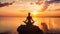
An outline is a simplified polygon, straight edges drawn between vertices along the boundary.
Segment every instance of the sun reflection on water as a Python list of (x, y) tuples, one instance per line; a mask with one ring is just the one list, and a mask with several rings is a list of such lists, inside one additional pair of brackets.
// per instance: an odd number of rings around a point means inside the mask
[(37, 18), (33, 18), (34, 22), (35, 21), (34, 25), (38, 24), (37, 23)]
[(41, 18), (33, 17), (33, 20), (36, 22), (32, 25), (36, 25), (37, 26), (41, 29), (49, 29), (47, 30), (51, 29), (55, 29), (55, 25), (54, 20), (50, 18), (51, 19), (47, 18)]

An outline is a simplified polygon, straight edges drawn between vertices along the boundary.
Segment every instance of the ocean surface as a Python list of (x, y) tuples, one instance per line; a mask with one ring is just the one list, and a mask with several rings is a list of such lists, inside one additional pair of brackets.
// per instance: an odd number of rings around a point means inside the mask
[[(23, 25), (24, 25), (26, 24), (22, 21), (26, 20), (26, 17), (0, 17), (0, 33), (5, 33), (14, 34), (18, 34), (17, 30), (18, 26)], [(33, 17), (33, 20), (36, 22), (32, 25), (35, 25), (39, 27), (40, 29), (44, 30), (44, 31), (48, 29), (49, 31), (53, 31), (53, 33), (58, 32), (60, 32), (60, 31), (57, 30), (60, 30), (60, 18), (43, 18)], [(44, 26), (40, 24), (44, 23), (46, 23), (44, 24), (48, 26)], [(42, 28), (42, 26), (43, 26), (43, 27)]]

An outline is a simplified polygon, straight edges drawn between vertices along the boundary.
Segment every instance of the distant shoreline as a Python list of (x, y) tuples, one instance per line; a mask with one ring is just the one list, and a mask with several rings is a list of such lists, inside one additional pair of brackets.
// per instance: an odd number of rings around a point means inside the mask
[[(42, 18), (60, 18), (60, 16), (33, 16), (31, 17)], [(0, 16), (1, 17), (18, 17), (25, 18), (27, 16)]]

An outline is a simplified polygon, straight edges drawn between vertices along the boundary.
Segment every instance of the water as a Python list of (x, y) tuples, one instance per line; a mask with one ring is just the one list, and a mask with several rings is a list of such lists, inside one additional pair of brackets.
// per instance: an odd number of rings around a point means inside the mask
[[(23, 17), (0, 17), (0, 33), (1, 33), (5, 32), (3, 33), (8, 32), (11, 34), (18, 34), (16, 30), (17, 30), (18, 26), (22, 25), (26, 25), (25, 24), (23, 21), (27, 18)], [(41, 18), (33, 17), (33, 20), (36, 22), (32, 25), (35, 25), (42, 29), (43, 31), (44, 29), (47, 30), (47, 29), (53, 31), (51, 30), (55, 31), (54, 30), (56, 31), (57, 29), (60, 30), (60, 26), (59, 28), (60, 22), (60, 18)], [(48, 26), (44, 26), (40, 24), (42, 23), (46, 23), (44, 24)], [(43, 27), (42, 28), (42, 26), (43, 26)]]

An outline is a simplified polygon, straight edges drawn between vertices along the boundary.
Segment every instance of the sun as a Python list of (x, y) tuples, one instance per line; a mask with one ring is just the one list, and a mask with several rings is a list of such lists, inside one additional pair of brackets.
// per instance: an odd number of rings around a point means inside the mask
[(37, 15), (39, 13), (37, 11), (33, 11), (32, 13), (33, 15)]
[(37, 12), (33, 12), (34, 15), (37, 15)]

